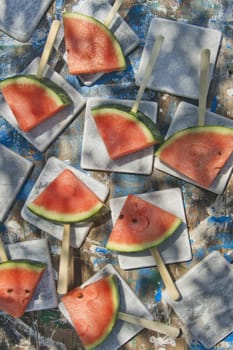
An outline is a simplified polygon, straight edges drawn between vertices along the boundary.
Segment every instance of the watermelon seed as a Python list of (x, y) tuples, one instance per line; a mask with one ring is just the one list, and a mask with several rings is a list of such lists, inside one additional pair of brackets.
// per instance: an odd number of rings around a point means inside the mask
[(135, 218), (133, 219), (132, 220), (133, 223), (137, 223), (139, 221)]
[(30, 290), (26, 289), (25, 288), (25, 293), (28, 294), (30, 293)]
[(13, 292), (13, 288), (8, 288), (7, 291), (7, 293), (12, 293)]
[(80, 290), (79, 293), (78, 291), (76, 297), (79, 298), (83, 298), (83, 294)]
[(119, 219), (123, 219), (124, 217), (124, 215), (122, 214), (120, 214)]

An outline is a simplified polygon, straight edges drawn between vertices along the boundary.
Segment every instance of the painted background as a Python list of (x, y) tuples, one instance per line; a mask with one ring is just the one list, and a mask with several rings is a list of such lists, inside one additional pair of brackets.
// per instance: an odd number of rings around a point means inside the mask
[[(138, 66), (147, 31), (152, 17), (157, 16), (210, 28), (218, 29), (223, 32), (223, 39), (208, 99), (208, 109), (233, 119), (233, 6), (232, 1), (214, 0), (205, 1), (199, 0), (182, 1), (170, 0), (159, 1), (147, 0), (141, 1), (125, 0), (120, 12), (130, 26), (140, 38), (140, 46), (128, 58), (130, 64), (126, 72), (105, 75), (92, 87), (83, 86), (77, 78), (69, 76), (63, 61), (57, 53), (50, 58), (51, 65), (77, 89), (84, 97), (114, 97), (134, 99), (137, 92), (134, 82), (134, 75)], [(231, 261), (233, 257), (233, 183), (232, 178), (224, 193), (218, 196), (154, 170), (151, 176), (96, 172), (86, 172), (111, 187), (112, 197), (133, 193), (152, 191), (178, 186), (182, 189), (193, 254), (193, 261), (170, 266), (174, 278), (178, 278), (211, 251), (220, 250), (227, 260)], [(55, 156), (76, 168), (80, 168), (81, 147), (84, 116), (83, 111), (74, 121), (56, 140), (46, 152), (42, 153), (37, 151), (2, 118), (0, 118), (0, 142), (35, 163), (32, 174), (18, 195), (13, 207), (4, 223), (0, 224), (0, 232), (5, 244), (42, 237), (48, 238), (54, 265), (54, 272), (56, 277), (61, 243), (22, 220), (20, 213), (21, 208), (46, 161), (50, 156)], [(20, 320), (15, 320), (9, 316), (0, 316), (0, 349), (41, 349), (68, 350), (81, 348), (77, 335), (56, 309), (25, 314)], [(177, 317), (168, 306), (162, 303), (162, 293), (163, 285), (159, 275), (155, 268), (147, 268), (134, 271), (123, 272), (124, 277), (136, 293), (158, 320), (174, 323), (183, 328), (183, 335), (177, 341), (145, 330), (121, 349), (127, 350), (165, 350), (176, 349), (205, 350), (201, 345), (193, 341)], [(22, 44), (10, 38), (5, 33), (0, 33), (0, 79), (20, 72), (37, 56), (41, 54), (55, 10), (62, 10), (79, 1), (60, 1), (56, 2), (45, 15), (29, 41)], [(74, 251), (77, 284), (84, 281), (107, 263), (117, 264), (116, 256), (107, 251), (104, 247), (111, 225), (110, 220), (104, 224), (93, 229), (81, 248)], [(164, 135), (181, 99), (167, 94), (146, 91), (143, 99), (159, 101), (159, 124)], [(233, 335), (230, 335), (213, 349), (224, 350), (233, 348)]]

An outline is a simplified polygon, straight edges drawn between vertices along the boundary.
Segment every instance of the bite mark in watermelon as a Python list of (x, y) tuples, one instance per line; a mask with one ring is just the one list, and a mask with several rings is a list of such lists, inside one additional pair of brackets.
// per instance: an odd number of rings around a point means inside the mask
[(151, 248), (160, 244), (173, 234), (183, 221), (180, 218), (173, 214), (159, 207), (144, 200), (137, 196), (129, 194), (126, 199), (118, 217), (113, 227), (106, 245), (107, 249), (125, 252), (133, 252), (142, 251), (146, 249)]
[(49, 220), (65, 223), (79, 222), (87, 220), (100, 212), (105, 206), (105, 205), (86, 184), (79, 179), (71, 170), (65, 169), (32, 201), (27, 206), (27, 208), (37, 215)]
[(24, 313), (28, 305), (32, 298), (38, 284), (42, 276), (46, 269), (47, 264), (31, 260), (25, 260), (21, 259), (19, 260), (11, 260), (0, 263), (0, 309), (11, 315), (16, 318), (21, 317)]
[(111, 159), (114, 160), (126, 155), (137, 152), (154, 145), (162, 142), (163, 139), (155, 123), (151, 119), (141, 112), (134, 113), (126, 106), (108, 104), (92, 108), (91, 112), (99, 132)]
[(168, 138), (160, 147), (156, 153), (160, 160), (167, 165), (181, 174), (182, 174), (204, 187), (209, 188), (231, 155), (233, 150), (233, 129), (222, 126), (198, 126), (184, 129), (177, 132)]
[(27, 74), (29, 75), (19, 75), (8, 78), (0, 82), (0, 90), (1, 90), (5, 100), (9, 106), (16, 119), (20, 129), (25, 132), (28, 132), (43, 122), (53, 116), (58, 112), (73, 103), (68, 94), (59, 86), (49, 79), (44, 77), (40, 79), (33, 75)]
[(67, 12), (63, 14), (64, 34), (65, 43), (67, 54), (67, 61), (68, 69), (70, 74), (90, 74), (102, 72), (108, 72), (126, 69), (126, 63), (124, 55), (119, 42), (113, 33), (101, 22), (93, 17), (76, 12)]
[(110, 334), (116, 321), (119, 305), (119, 297), (117, 283), (114, 275), (110, 275), (103, 278), (84, 287), (77, 287), (73, 289), (61, 298), (61, 300), (70, 316), (73, 325), (86, 349), (93, 349), (104, 341)]

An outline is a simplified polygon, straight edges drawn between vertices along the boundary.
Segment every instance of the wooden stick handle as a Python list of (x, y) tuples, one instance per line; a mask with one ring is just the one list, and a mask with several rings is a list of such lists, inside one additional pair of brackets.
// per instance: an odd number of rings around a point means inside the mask
[(116, 0), (107, 17), (104, 22), (104, 23), (108, 28), (116, 14), (123, 2), (123, 0)]
[(202, 49), (201, 54), (200, 76), (199, 99), (199, 103), (198, 120), (198, 125), (200, 126), (204, 126), (205, 122), (206, 104), (208, 92), (209, 79), (209, 75), (210, 55), (210, 50), (208, 49)]
[(7, 254), (5, 249), (4, 244), (1, 239), (0, 241), (0, 258), (2, 262), (7, 261), (8, 259)]
[(164, 39), (165, 38), (161, 35), (158, 35), (153, 46), (148, 64), (144, 73), (143, 79), (140, 85), (140, 87), (135, 101), (131, 110), (132, 112), (137, 113), (140, 101), (142, 97), (144, 92), (149, 78), (151, 74), (152, 70), (159, 55)]
[(180, 294), (174, 282), (171, 277), (167, 268), (163, 261), (163, 260), (157, 248), (156, 247), (152, 247), (154, 248), (151, 248), (151, 252), (155, 260), (157, 267), (159, 271), (168, 293), (172, 300), (177, 300), (180, 298)]
[(122, 312), (118, 312), (118, 318), (125, 321), (130, 323), (135, 324), (144, 328), (152, 330), (160, 333), (165, 334), (173, 338), (179, 337), (180, 333), (180, 329), (174, 326), (167, 325), (161, 322), (155, 321), (150, 320)]
[(42, 78), (43, 74), (51, 52), (59, 29), (61, 24), (59, 20), (54, 20), (52, 23), (46, 42), (44, 48), (39, 64), (38, 69), (36, 75), (38, 78)]
[(58, 294), (63, 294), (67, 293), (68, 289), (69, 281), (69, 275), (70, 255), (70, 224), (66, 224), (65, 223), (64, 228), (62, 243), (61, 252), (59, 268), (58, 282), (57, 289)]

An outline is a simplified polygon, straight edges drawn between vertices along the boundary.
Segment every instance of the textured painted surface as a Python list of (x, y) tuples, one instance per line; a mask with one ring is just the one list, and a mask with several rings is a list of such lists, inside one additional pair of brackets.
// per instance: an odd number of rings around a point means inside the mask
[[(120, 12), (130, 26), (140, 39), (140, 46), (128, 56), (128, 69), (124, 72), (119, 72), (105, 75), (92, 86), (84, 86), (77, 78), (68, 75), (66, 66), (60, 56), (54, 52), (49, 62), (75, 89), (85, 97), (106, 97), (134, 99), (138, 90), (134, 82), (146, 36), (151, 20), (154, 16), (176, 20), (180, 22), (221, 30), (224, 34), (209, 94), (207, 107), (214, 112), (233, 119), (232, 77), (233, 73), (232, 55), (233, 45), (233, 8), (232, 1), (214, 0), (205, 1), (197, 0), (188, 1), (166, 0), (162, 1), (150, 0), (125, 0)], [(183, 195), (193, 254), (193, 260), (189, 262), (170, 266), (174, 278), (178, 278), (214, 249), (220, 251), (229, 262), (233, 260), (233, 183), (232, 178), (223, 194), (216, 195), (156, 170), (150, 176), (91, 171), (85, 172), (109, 186), (113, 197), (159, 190), (172, 187), (180, 187)], [(55, 156), (80, 170), (80, 166), (84, 120), (84, 111), (63, 132), (45, 153), (38, 152), (14, 129), (0, 116), (0, 142), (34, 163), (34, 168), (29, 178), (22, 188), (6, 220), (0, 224), (0, 234), (5, 243), (12, 243), (35, 238), (48, 237), (56, 277), (60, 250), (60, 244), (56, 239), (26, 222), (21, 218), (20, 211), (49, 156)], [(8, 316), (0, 316), (0, 349), (8, 349), (48, 349), (69, 350), (82, 348), (76, 334), (57, 309), (25, 314), (21, 320), (14, 320)], [(169, 306), (162, 302), (163, 284), (155, 267), (121, 272), (123, 276), (152, 313), (156, 319), (181, 326), (184, 334), (178, 339), (174, 340), (162, 335), (146, 330), (121, 348), (125, 350), (189, 350), (206, 350), (203, 346), (193, 341), (185, 328)], [(59, 15), (61, 9), (69, 9), (77, 0), (62, 0), (56, 2), (43, 18), (28, 42), (22, 44), (10, 38), (6, 34), (0, 33), (0, 79), (21, 72), (32, 60), (42, 52), (54, 11)], [(112, 225), (111, 220), (107, 217), (104, 222), (93, 228), (82, 247), (74, 251), (76, 283), (80, 284), (108, 263), (117, 266), (117, 256), (105, 249), (105, 244)], [(181, 99), (167, 94), (146, 90), (144, 99), (159, 102), (159, 128), (165, 134)], [(212, 349), (224, 350), (233, 348), (233, 337), (230, 335)]]

